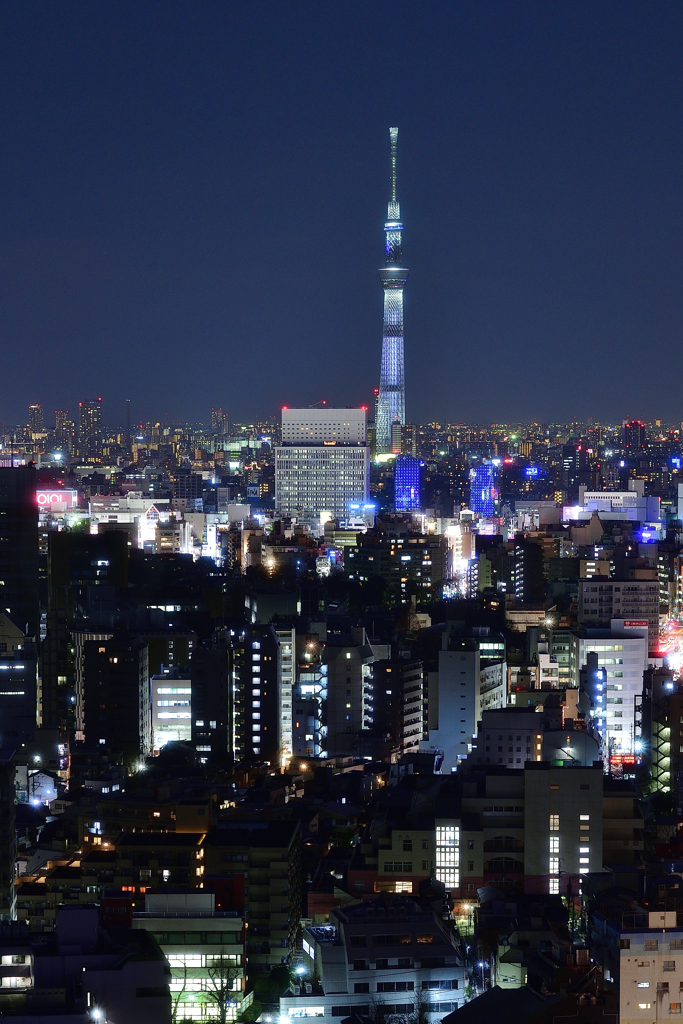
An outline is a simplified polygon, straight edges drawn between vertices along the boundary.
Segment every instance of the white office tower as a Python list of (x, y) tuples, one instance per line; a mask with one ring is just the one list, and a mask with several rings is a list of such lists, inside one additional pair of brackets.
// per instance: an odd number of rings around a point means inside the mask
[(301, 409), (282, 409), (282, 444), (365, 444), (367, 431), (366, 424), (367, 412), (363, 409), (331, 409), (323, 408)]
[(570, 643), (570, 668), (573, 686), (579, 687), (581, 670), (587, 666), (589, 653), (597, 656), (597, 667), (604, 672), (604, 724), (605, 756), (608, 751), (619, 754), (629, 754), (634, 752), (639, 734), (637, 707), (641, 700), (643, 688), (643, 674), (647, 666), (648, 654), (647, 623), (643, 621), (641, 630), (616, 628), (607, 630), (587, 629), (583, 635), (572, 635)]
[(306, 517), (343, 519), (358, 513), (353, 511), (367, 502), (369, 490), (369, 452), (366, 434), (366, 411), (362, 409), (315, 409), (282, 409), (282, 444), (275, 449), (275, 509), (279, 514)]

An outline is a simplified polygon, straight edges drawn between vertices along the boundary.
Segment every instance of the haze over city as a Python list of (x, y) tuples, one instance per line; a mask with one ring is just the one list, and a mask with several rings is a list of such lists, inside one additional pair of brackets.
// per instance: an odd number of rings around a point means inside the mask
[(237, 422), (265, 418), (284, 405), (308, 405), (325, 396), (331, 405), (366, 404), (379, 375), (381, 296), (378, 281), (388, 166), (386, 127), (400, 126), (399, 189), (405, 228), (407, 417), (416, 422), (620, 420), (632, 416), (680, 419), (676, 381), (681, 371), (681, 72), (678, 47), (683, 11), (673, 4), (503, 3), (248, 4), (48, 4), (27, 2), (0, 10), (3, 161), (0, 170), (0, 336), (5, 354), (0, 420), (19, 423), (29, 402), (70, 409), (84, 396), (103, 395), (106, 422), (120, 421), (128, 397), (139, 420), (205, 420), (210, 406), (225, 406)]

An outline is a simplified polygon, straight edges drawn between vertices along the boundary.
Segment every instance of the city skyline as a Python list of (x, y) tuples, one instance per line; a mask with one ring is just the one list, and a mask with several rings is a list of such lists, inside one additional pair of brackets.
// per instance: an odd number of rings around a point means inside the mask
[[(366, 404), (377, 381), (379, 205), (385, 197), (385, 126), (400, 124), (412, 282), (407, 302), (411, 420), (563, 419), (626, 415), (677, 419), (683, 306), (681, 298), (680, 78), (675, 41), (683, 24), (683, 11), (634, 5), (500, 7), (494, 20), (478, 5), (355, 9), (254, 7), (136, 8), (120, 18), (77, 2), (67, 10), (28, 4), (0, 14), (8, 54), (0, 75), (5, 92), (4, 131), (8, 154), (0, 178), (4, 200), (0, 231), (0, 331), (6, 356), (0, 420), (16, 423), (38, 392), (45, 408), (73, 407), (82, 396), (102, 392), (108, 407), (131, 398), (133, 409), (158, 408), (172, 419), (197, 419), (231, 393), (234, 420), (275, 414), (283, 404), (305, 405), (318, 399), (299, 367), (317, 366), (332, 406)], [(387, 77), (377, 57), (377, 41), (401, 55), (401, 75)]]

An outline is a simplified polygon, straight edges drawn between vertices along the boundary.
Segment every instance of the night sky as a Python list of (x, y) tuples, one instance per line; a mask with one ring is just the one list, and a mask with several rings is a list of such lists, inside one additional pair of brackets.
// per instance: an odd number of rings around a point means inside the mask
[(0, 332), (2, 359), (0, 422), (25, 422), (29, 402), (75, 411), (79, 399), (103, 396), (105, 423), (124, 422), (125, 399), (131, 398), (134, 419), (208, 419), (211, 406), (222, 405), (235, 421), (272, 415), (284, 404), (369, 404), (379, 376), (383, 292), (378, 278), (389, 184), (389, 125), (399, 125), (399, 195), (405, 227), (407, 418), (478, 421), (650, 418), (682, 419), (683, 323), (683, 4), (662, 2), (475, 2), (226, 0), (222, 2), (16, 1), (0, 5)]

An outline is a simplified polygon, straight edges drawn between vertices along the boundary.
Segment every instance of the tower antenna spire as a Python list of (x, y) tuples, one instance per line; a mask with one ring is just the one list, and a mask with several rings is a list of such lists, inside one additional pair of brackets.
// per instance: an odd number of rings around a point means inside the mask
[(402, 260), (402, 225), (400, 215), (400, 207), (397, 196), (397, 183), (396, 164), (398, 128), (393, 126), (390, 130), (391, 152), (391, 196), (388, 206), (388, 215), (385, 224), (385, 265), (379, 271), (384, 291), (384, 311), (382, 352), (380, 382), (376, 416), (376, 449), (380, 454), (392, 451), (391, 435), (393, 424), (397, 423), (401, 425), (405, 423), (404, 333), (403, 320), (403, 290), (409, 273)]

